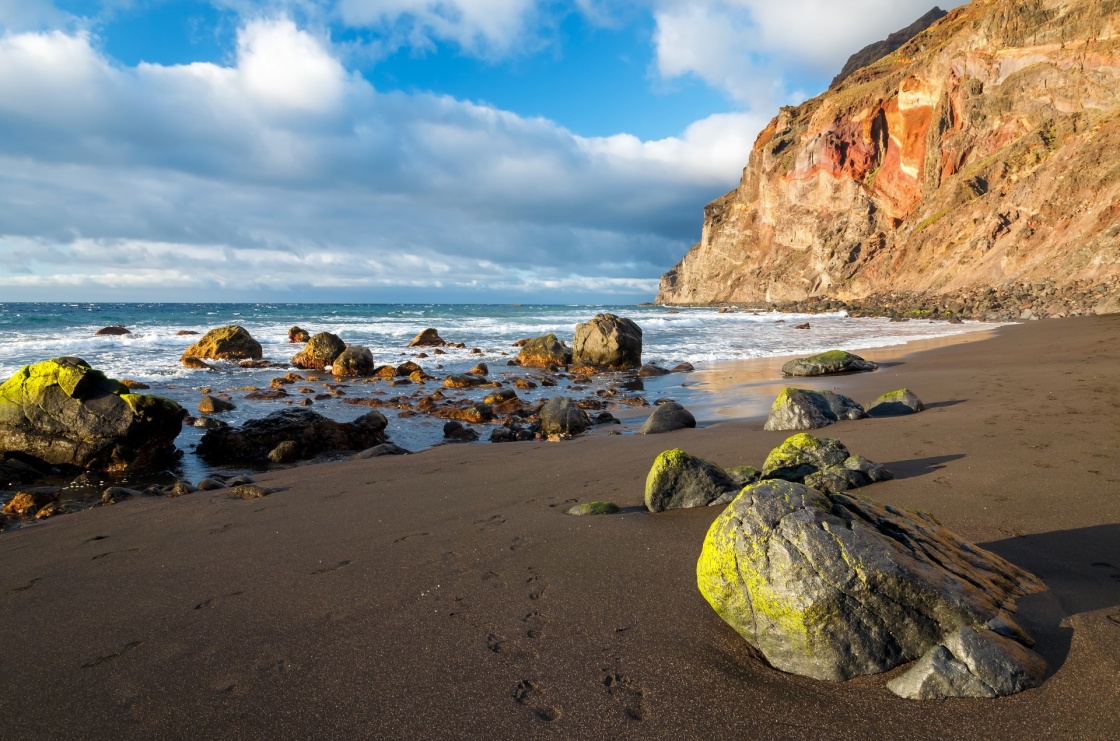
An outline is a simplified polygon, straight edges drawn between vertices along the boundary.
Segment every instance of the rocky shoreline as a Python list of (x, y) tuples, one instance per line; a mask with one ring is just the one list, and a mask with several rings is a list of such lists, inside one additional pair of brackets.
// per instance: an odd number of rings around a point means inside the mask
[(912, 319), (1002, 322), (1098, 315), (1120, 312), (1120, 276), (1102, 281), (1080, 281), (1059, 285), (1052, 281), (1033, 283), (1012, 283), (995, 287), (971, 287), (945, 293), (889, 292), (845, 300), (826, 296), (815, 296), (799, 301), (718, 302), (697, 304), (664, 302), (657, 304), (668, 307), (716, 307), (749, 311), (778, 311), (786, 313), (822, 313), (843, 311), (854, 317), (883, 317), (903, 322)]

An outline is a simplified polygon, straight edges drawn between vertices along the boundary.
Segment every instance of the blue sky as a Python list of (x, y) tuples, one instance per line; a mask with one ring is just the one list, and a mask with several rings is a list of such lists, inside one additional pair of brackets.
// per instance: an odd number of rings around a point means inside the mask
[(628, 2), (491, 0), (0, 0), (0, 300), (631, 301), (651, 300), (658, 279), (699, 236), (703, 205), (736, 185), (754, 138), (779, 107), (821, 92), (850, 53), (923, 15), (929, 0), (783, 0), (633, 0)]

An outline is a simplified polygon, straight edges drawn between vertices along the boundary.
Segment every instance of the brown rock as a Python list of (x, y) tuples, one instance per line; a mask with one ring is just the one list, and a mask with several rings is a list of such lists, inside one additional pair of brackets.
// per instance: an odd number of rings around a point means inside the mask
[(192, 330), (180, 330), (176, 332), (176, 336), (187, 336), (198, 335), (199, 332)]
[(198, 406), (199, 413), (207, 414), (211, 414), (234, 410), (236, 407), (233, 403), (227, 400), (209, 395), (205, 395), (200, 400)]
[(128, 335), (133, 333), (123, 326), (109, 326), (100, 329), (95, 332), (95, 335), (102, 336), (109, 336)]
[(214, 367), (197, 358), (189, 357), (181, 358), (181, 362), (183, 366), (189, 369), (204, 370), (215, 370)]
[(337, 377), (349, 377), (368, 376), (372, 375), (375, 369), (372, 353), (369, 349), (362, 346), (352, 345), (341, 352), (334, 360), (332, 364), (332, 374)]
[(488, 375), (489, 371), (488, 366), (484, 363), (478, 363), (478, 364), (466, 372), (469, 374), (484, 376)]
[(211, 330), (182, 354), (181, 361), (187, 366), (187, 359), (228, 359), (232, 360), (251, 359), (260, 359), (262, 355), (261, 345), (243, 327), (232, 325)]
[(150, 390), (150, 385), (130, 379), (121, 379), (119, 382), (130, 390)]
[(297, 367), (308, 369), (322, 370), (331, 364), (346, 348), (345, 343), (336, 335), (324, 332), (312, 336), (308, 341), (304, 349), (295, 355), (290, 362)]
[(290, 343), (305, 343), (309, 341), (310, 337), (310, 333), (307, 331), (297, 326), (293, 326), (288, 331), (288, 339)]
[(572, 351), (552, 333), (526, 341), (521, 347), (517, 360), (522, 367), (533, 367), (566, 366), (572, 361)]
[(440, 347), (449, 344), (441, 338), (435, 328), (427, 328), (418, 334), (408, 345), (408, 347), (415, 347), (419, 346), (430, 347)]

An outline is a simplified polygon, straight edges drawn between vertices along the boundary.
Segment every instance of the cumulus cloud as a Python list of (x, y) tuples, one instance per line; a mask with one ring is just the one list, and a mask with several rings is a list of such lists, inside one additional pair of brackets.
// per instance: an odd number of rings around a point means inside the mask
[[(934, 5), (928, 0), (798, 0), (654, 0), (656, 68), (663, 77), (696, 76), (753, 109), (766, 109), (804, 95), (803, 91), (792, 89), (791, 78), (799, 73), (829, 78), (839, 71), (850, 54), (896, 30), (909, 25)], [(961, 0), (941, 4), (948, 9), (962, 4)]]
[(85, 33), (25, 33), (0, 36), (0, 261), (14, 268), (0, 275), (4, 295), (40, 299), (51, 285), (148, 291), (144, 299), (212, 288), (275, 290), (303, 287), (383, 290), (429, 286), (484, 300), (498, 290), (511, 295), (620, 295), (631, 299), (651, 296), (658, 276), (699, 234), (702, 205), (734, 184), (763, 119), (747, 114), (721, 114), (698, 121), (679, 136), (651, 142), (628, 136), (581, 138), (553, 122), (441, 96), (380, 92), (342, 65), (329, 41), (302, 29), (286, 17), (250, 21), (239, 32), (234, 63), (122, 67), (99, 54)]

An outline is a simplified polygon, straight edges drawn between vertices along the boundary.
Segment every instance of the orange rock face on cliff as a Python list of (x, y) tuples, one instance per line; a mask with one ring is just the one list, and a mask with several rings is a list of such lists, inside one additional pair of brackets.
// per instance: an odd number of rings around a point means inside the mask
[(890, 55), (853, 74), (828, 92), (795, 108), (785, 108), (759, 136), (738, 188), (707, 206), (701, 240), (662, 280), (657, 303), (680, 304), (801, 300), (814, 295), (851, 299), (897, 290), (936, 294), (971, 286), (1047, 280), (1054, 283), (1115, 278), (1120, 265), (1120, 0), (975, 0), (949, 14)]

